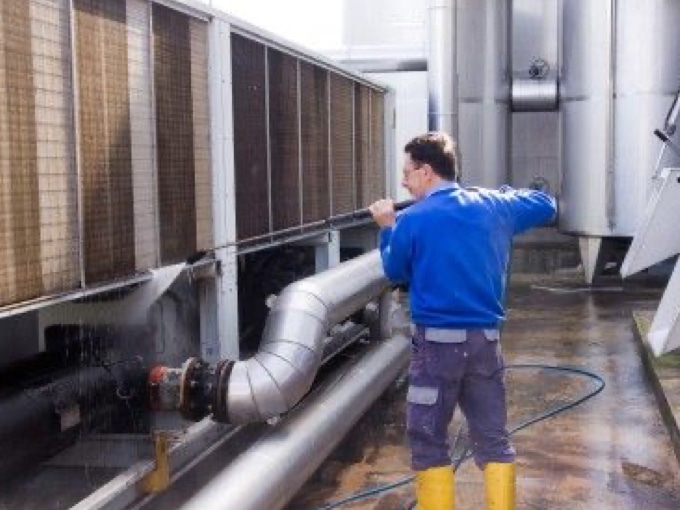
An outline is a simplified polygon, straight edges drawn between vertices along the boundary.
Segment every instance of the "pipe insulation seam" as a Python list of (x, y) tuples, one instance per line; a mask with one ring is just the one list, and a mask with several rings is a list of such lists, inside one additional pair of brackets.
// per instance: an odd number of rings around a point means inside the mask
[(273, 427), (266, 435), (229, 465), (181, 508), (185, 510), (279, 510), (284, 507), (360, 418), (407, 365), (410, 351), (410, 339), (400, 335), (370, 345), (364, 355), (349, 368), (344, 368), (329, 378), (283, 421)]
[(274, 303), (266, 321), (260, 349), (254, 357), (235, 363), (225, 390), (224, 409), (217, 410), (216, 415), (226, 417), (229, 423), (240, 424), (265, 421), (286, 412), (296, 405), (310, 389), (323, 358), (324, 341), (329, 328), (363, 307), (370, 301), (380, 295), (389, 285), (383, 271), (381, 258), (377, 249), (366, 254), (341, 264), (333, 268), (293, 283), (284, 289)]

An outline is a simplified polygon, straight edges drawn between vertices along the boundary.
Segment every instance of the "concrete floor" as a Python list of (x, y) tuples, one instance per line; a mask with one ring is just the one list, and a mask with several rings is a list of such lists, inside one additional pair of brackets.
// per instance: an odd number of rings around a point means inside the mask
[[(631, 311), (656, 308), (660, 294), (659, 289), (609, 287), (591, 290), (580, 287), (578, 282), (546, 283), (526, 281), (512, 286), (509, 303), (509, 320), (504, 330), (503, 345), (507, 363), (541, 363), (585, 368), (601, 375), (608, 383), (603, 392), (581, 406), (518, 432), (513, 438), (517, 453), (517, 508), (522, 509), (680, 509), (680, 469), (650, 386), (645, 375), (633, 334)], [(336, 501), (357, 491), (401, 479), (410, 474), (403, 421), (406, 380), (400, 379), (388, 392), (327, 461), (287, 508), (298, 510), (321, 508), (325, 502)], [(548, 370), (533, 369), (507, 372), (510, 427), (589, 391), (593, 383), (577, 376), (554, 373)], [(457, 509), (484, 508), (482, 475), (472, 462), (467, 462), (456, 472)], [(399, 489), (347, 505), (341, 508), (383, 510), (408, 508), (413, 500), (413, 486), (408, 484)], [(458, 420), (454, 419), (451, 429), (452, 437), (459, 431)]]
[[(530, 278), (511, 286), (508, 322), (502, 335), (507, 364), (528, 363), (580, 367), (596, 372), (605, 378), (608, 387), (595, 398), (574, 409), (518, 432), (513, 438), (517, 453), (517, 509), (575, 510), (580, 509), (680, 509), (680, 469), (640, 357), (632, 326), (631, 311), (654, 310), (663, 289), (609, 287), (589, 290), (571, 277), (562, 280)], [(404, 406), (407, 381), (402, 376), (360, 422), (288, 506), (286, 510), (310, 510), (360, 491), (411, 476), (404, 426)], [(580, 396), (595, 386), (584, 378), (543, 369), (509, 370), (507, 376), (510, 427)], [(262, 426), (244, 428), (244, 437), (213, 452), (202, 470), (197, 467), (180, 479), (167, 491), (143, 508), (177, 508), (215, 474), (209, 470), (225, 466), (225, 459), (233, 459), (261, 433)], [(471, 462), (464, 463), (457, 473), (457, 510), (484, 508), (482, 474)], [(54, 490), (39, 490), (32, 499), (12, 499), (0, 489), (0, 508), (67, 508), (66, 495), (59, 487), (63, 480), (54, 478), (47, 485)], [(341, 507), (366, 510), (396, 510), (408, 508), (413, 500), (413, 485), (407, 483), (395, 490)], [(457, 414), (450, 429), (452, 437), (459, 433), (461, 420)], [(82, 472), (91, 484), (92, 470)], [(61, 472), (60, 477), (74, 481), (74, 477)], [(30, 492), (37, 486), (26, 486)]]

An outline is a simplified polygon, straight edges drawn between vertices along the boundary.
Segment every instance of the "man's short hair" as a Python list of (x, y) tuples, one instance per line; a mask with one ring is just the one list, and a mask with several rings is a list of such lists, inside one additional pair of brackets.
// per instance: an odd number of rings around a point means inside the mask
[(429, 164), (438, 176), (444, 179), (454, 181), (459, 181), (459, 175), (456, 154), (456, 144), (452, 137), (443, 132), (430, 132), (416, 137), (405, 145), (404, 151), (409, 154), (411, 158), (415, 163), (422, 164)]

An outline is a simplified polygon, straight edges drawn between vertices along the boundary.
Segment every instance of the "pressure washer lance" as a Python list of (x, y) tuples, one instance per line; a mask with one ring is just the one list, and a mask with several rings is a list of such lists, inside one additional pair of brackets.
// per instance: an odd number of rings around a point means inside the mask
[[(318, 226), (327, 229), (339, 228), (357, 221), (367, 220), (372, 215), (367, 207), (356, 211), (341, 214), (333, 216), (319, 223)], [(207, 255), (216, 251), (216, 250), (238, 245), (240, 242), (229, 242), (207, 249), (198, 251), (187, 258), (186, 265), (190, 266), (201, 260)], [(405, 200), (400, 202), (396, 202), (394, 205), (396, 211), (400, 211), (412, 205), (415, 200)], [(263, 238), (269, 237), (272, 234), (266, 234)], [(254, 239), (248, 239), (247, 241), (251, 241)], [(304, 226), (299, 227), (304, 229)]]

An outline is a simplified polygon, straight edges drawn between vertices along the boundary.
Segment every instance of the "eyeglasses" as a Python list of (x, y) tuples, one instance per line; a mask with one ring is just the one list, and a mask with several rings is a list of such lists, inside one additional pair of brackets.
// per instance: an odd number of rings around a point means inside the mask
[(424, 164), (414, 164), (412, 168), (409, 168), (405, 166), (403, 169), (403, 174), (404, 178), (408, 178), (412, 173), (418, 170), (420, 170), (424, 168)]

